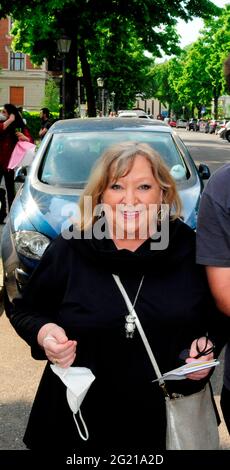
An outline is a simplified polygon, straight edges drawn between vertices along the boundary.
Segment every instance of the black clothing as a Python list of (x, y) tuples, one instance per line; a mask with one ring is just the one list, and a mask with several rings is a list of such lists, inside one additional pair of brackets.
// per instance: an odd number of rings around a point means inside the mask
[(7, 192), (8, 210), (9, 211), (14, 199), (15, 195), (15, 191), (14, 176), (15, 178), (14, 170), (4, 170), (1, 166), (0, 168), (0, 183), (1, 181), (3, 176), (4, 176), (6, 191), (6, 192), (5, 194), (5, 192), (1, 194), (2, 214), (0, 218), (1, 221), (3, 221), (7, 214), (6, 209), (6, 195)]
[[(47, 130), (52, 126), (53, 122), (49, 119), (41, 119), (41, 129), (47, 129)], [(42, 140), (44, 138), (45, 134), (39, 138)]]
[[(94, 240), (75, 239), (67, 240), (61, 235), (49, 246), (26, 288), (22, 299), (15, 299), (15, 311), (11, 317), (11, 322), (17, 331), (31, 346), (33, 357), (44, 359), (44, 353), (38, 345), (36, 340), (39, 329), (48, 322), (54, 322), (63, 327), (69, 339), (77, 339), (77, 355), (74, 365), (89, 367), (96, 377), (83, 402), (81, 410), (89, 431), (89, 441), (83, 442), (79, 437), (65, 395), (65, 386), (47, 365), (35, 399), (25, 437), (25, 442), (30, 449), (42, 448), (76, 449), (87, 455), (94, 449), (102, 452), (141, 451), (165, 448), (165, 417), (164, 398), (158, 383), (152, 383), (155, 374), (137, 330), (132, 340), (125, 337), (125, 316), (128, 310), (111, 274), (117, 272), (133, 302), (142, 276), (146, 275), (135, 307), (157, 360), (162, 373), (180, 365), (179, 355), (182, 350), (189, 347), (194, 339), (204, 335), (208, 329), (220, 350), (223, 341), (217, 331), (222, 319), (212, 301), (209, 293), (203, 268), (195, 264), (195, 235), (191, 229), (180, 221), (170, 222), (170, 238), (169, 247), (163, 251), (150, 250), (150, 240), (145, 241), (135, 252), (117, 249), (112, 240)], [(187, 380), (168, 382), (168, 389), (188, 394), (201, 389), (205, 381)]]
[(4, 188), (0, 188), (0, 224), (3, 224), (4, 222), (4, 220), (7, 214), (6, 209), (6, 192)]

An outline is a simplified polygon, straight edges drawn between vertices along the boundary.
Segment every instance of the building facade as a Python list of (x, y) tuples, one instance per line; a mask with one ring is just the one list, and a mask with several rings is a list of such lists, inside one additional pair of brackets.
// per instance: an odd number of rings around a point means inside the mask
[(143, 109), (147, 114), (152, 115), (155, 120), (158, 116), (166, 117), (168, 116), (168, 112), (166, 107), (157, 99), (154, 98), (150, 99), (143, 99), (141, 95), (139, 97), (137, 94), (136, 99), (135, 107)]
[(42, 66), (36, 67), (30, 62), (29, 56), (19, 52), (12, 52), (11, 45), (12, 38), (10, 34), (12, 23), (10, 18), (0, 19), (0, 108), (6, 103), (11, 103), (17, 106), (23, 106), (24, 109), (29, 110), (40, 110), (45, 93), (45, 83), (48, 78), (47, 61), (42, 64)]

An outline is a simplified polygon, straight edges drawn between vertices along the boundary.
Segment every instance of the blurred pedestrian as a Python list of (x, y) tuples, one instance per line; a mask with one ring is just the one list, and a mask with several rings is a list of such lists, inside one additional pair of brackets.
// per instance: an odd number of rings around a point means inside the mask
[[(33, 140), (31, 136), (27, 127), (26, 127), (18, 110), (12, 103), (6, 103), (3, 108), (2, 113), (6, 120), (0, 122), (0, 183), (3, 177), (4, 177), (7, 195), (8, 209), (9, 210), (15, 196), (14, 179), (14, 171), (8, 168), (9, 160), (10, 162), (11, 155), (18, 140), (32, 141)], [(4, 221), (1, 218), (0, 222)]]
[(52, 122), (49, 109), (45, 107), (43, 109), (42, 107), (40, 111), (41, 127), (39, 131), (39, 136), (41, 140), (43, 139), (48, 130), (51, 126), (53, 122)]

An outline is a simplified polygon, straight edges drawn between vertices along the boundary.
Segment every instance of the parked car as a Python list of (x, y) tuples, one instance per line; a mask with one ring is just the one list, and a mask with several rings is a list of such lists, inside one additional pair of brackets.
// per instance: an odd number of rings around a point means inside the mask
[(192, 130), (195, 131), (199, 131), (199, 124), (197, 119), (193, 118), (191, 118), (187, 124), (187, 129), (188, 131)]
[(226, 138), (229, 142), (230, 140), (229, 130), (230, 128), (230, 121), (222, 122), (222, 123), (218, 130), (216, 132), (218, 136), (224, 139)]
[(176, 120), (172, 119), (169, 119), (171, 120), (167, 123), (172, 127), (176, 127)]
[(226, 124), (228, 123), (230, 119), (221, 119), (223, 120), (218, 120), (217, 123), (215, 131), (216, 134), (219, 134), (219, 131), (224, 129), (226, 128)]
[(218, 121), (216, 120), (210, 120), (209, 125), (209, 132), (210, 134), (215, 133)]
[(186, 128), (187, 126), (187, 120), (185, 119), (178, 119), (176, 122), (176, 127), (179, 128)]
[(139, 118), (151, 119), (151, 118), (145, 111), (138, 109), (134, 109), (132, 110), (119, 110), (118, 113), (118, 117), (123, 118), (123, 117), (128, 118), (128, 117), (133, 118), (133, 117), (136, 118), (138, 117)]
[(228, 123), (226, 125), (225, 130), (224, 137), (229, 143), (230, 141), (230, 121), (228, 121)]
[(145, 142), (149, 144), (160, 153), (177, 183), (179, 192), (183, 203), (183, 216), (186, 223), (195, 229), (198, 206), (203, 185), (202, 179), (208, 178), (210, 174), (208, 167), (202, 164), (197, 168), (184, 144), (176, 133), (166, 124), (157, 120), (127, 119), (118, 118), (114, 119), (107, 118), (97, 119), (91, 118), (83, 120), (79, 119), (73, 119), (58, 121), (49, 129), (40, 146), (27, 175), (25, 166), (19, 169), (15, 180), (23, 183), (17, 194), (13, 203), (2, 234), (2, 256), (4, 276), (5, 296), (5, 306), (6, 312), (10, 311), (12, 298), (22, 289), (49, 244), (63, 229), (67, 229), (72, 223), (72, 218), (77, 216), (77, 202), (88, 178), (91, 168), (99, 156), (113, 143), (130, 140)]
[(209, 133), (209, 121), (205, 119), (201, 118), (202, 119), (198, 119), (197, 124), (200, 132), (207, 133)]

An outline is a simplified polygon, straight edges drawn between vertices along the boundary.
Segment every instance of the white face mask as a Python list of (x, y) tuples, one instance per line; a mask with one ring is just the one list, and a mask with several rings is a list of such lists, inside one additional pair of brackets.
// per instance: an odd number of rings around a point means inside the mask
[[(70, 367), (66, 369), (51, 364), (50, 366), (53, 372), (60, 378), (67, 388), (66, 393), (67, 399), (69, 406), (73, 413), (73, 415), (80, 437), (84, 440), (88, 440), (89, 434), (87, 428), (82, 416), (80, 408), (82, 402), (90, 386), (95, 379), (95, 377), (90, 369), (83, 367)], [(78, 412), (84, 428), (85, 436), (83, 435), (81, 431), (75, 415)]]

